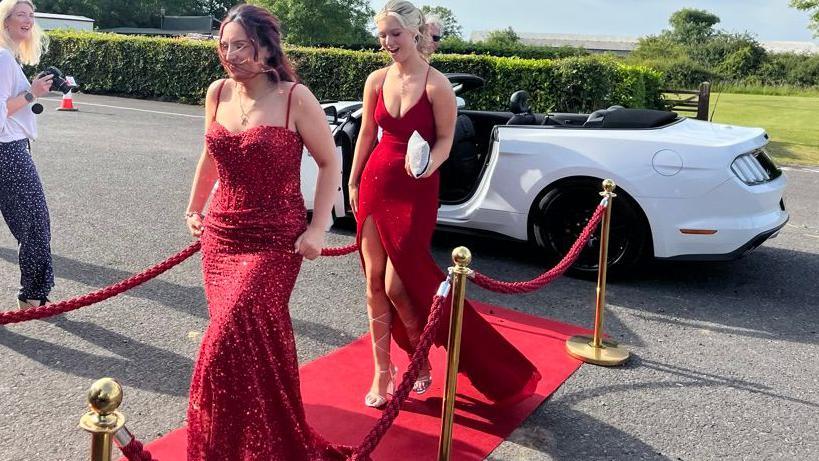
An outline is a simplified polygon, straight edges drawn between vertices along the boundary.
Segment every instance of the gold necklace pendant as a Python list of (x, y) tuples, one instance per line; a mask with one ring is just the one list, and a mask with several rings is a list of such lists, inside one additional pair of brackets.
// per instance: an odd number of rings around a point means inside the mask
[(241, 124), (244, 128), (248, 123), (249, 121), (249, 117), (247, 112), (245, 112), (242, 102), (242, 95), (240, 91), (239, 94), (239, 103), (241, 114)]

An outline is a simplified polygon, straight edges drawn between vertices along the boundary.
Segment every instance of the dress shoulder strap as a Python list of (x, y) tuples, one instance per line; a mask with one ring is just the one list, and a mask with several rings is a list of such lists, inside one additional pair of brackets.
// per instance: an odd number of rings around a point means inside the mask
[(294, 90), (298, 85), (299, 87), (299, 83), (296, 83), (291, 86), (288, 96), (287, 108), (286, 117), (286, 121), (284, 127), (285, 129), (289, 129), (289, 121), (291, 104), (292, 96)]
[(383, 89), (384, 85), (385, 85), (389, 70), (392, 66), (388, 66), (385, 71), (383, 77), (381, 81), (381, 84), (378, 90), (378, 94), (383, 94)]
[(216, 120), (216, 115), (218, 111), (218, 108), (220, 103), (221, 95), (226, 79), (222, 79), (216, 93), (216, 105), (214, 111), (213, 118), (212, 122)]

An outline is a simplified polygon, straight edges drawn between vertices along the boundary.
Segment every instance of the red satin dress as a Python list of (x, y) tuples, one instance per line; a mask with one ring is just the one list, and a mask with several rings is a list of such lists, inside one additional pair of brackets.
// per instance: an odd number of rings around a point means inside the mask
[(206, 136), (207, 147), (217, 166), (219, 185), (208, 211), (201, 240), (204, 283), (210, 317), (210, 322), (205, 332), (192, 378), (188, 414), (188, 461), (308, 461), (345, 459), (346, 448), (332, 446), (312, 430), (306, 422), (301, 396), (296, 348), (288, 304), (303, 258), (293, 252), (295, 240), (306, 228), (306, 213), (300, 189), (300, 166), (303, 144), (299, 134), (288, 129), (290, 100), (288, 96), (287, 121), (284, 127), (263, 125), (234, 134), (214, 120)]
[[(384, 103), (383, 92), (379, 90), (373, 119), (383, 130), (382, 138), (371, 154), (362, 173), (359, 188), (359, 207), (357, 217), (357, 238), (360, 244), (362, 226), (367, 218), (375, 222), (381, 241), (409, 296), (421, 327), (426, 324), (432, 299), (445, 276), (430, 254), (431, 242), (437, 219), (439, 186), (439, 171), (424, 179), (416, 179), (408, 175), (404, 166), (408, 141), (415, 129), (433, 148), (436, 137), (436, 131), (433, 108), (425, 89), (421, 97), (402, 117), (396, 118), (389, 113)], [(533, 364), (498, 332), (467, 302), (464, 307), (462, 341), (459, 371), (465, 374), (476, 388), (492, 401), (503, 403), (513, 403), (532, 395), (541, 376)], [(394, 311), (392, 326), (393, 337), (401, 348), (411, 353), (412, 349), (405, 328)], [(449, 339), (446, 319), (437, 333), (434, 344), (445, 347)], [(447, 302), (443, 318), (448, 319), (451, 303)]]

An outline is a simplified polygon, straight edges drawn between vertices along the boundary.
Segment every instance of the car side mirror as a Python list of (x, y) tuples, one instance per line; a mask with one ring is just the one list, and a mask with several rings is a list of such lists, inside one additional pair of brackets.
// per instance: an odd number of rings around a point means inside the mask
[(338, 123), (338, 115), (336, 107), (331, 105), (324, 108), (324, 112), (328, 123), (332, 124), (334, 125)]

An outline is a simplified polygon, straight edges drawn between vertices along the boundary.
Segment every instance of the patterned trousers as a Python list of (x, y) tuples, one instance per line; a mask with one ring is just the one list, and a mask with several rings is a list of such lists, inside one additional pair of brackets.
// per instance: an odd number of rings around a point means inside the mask
[(30, 153), (28, 139), (0, 143), (0, 211), (8, 227), (18, 243), (18, 257), (21, 274), (21, 288), (17, 296), (21, 299), (45, 299), (54, 284), (50, 240), (50, 226), (49, 215), (42, 185)]

